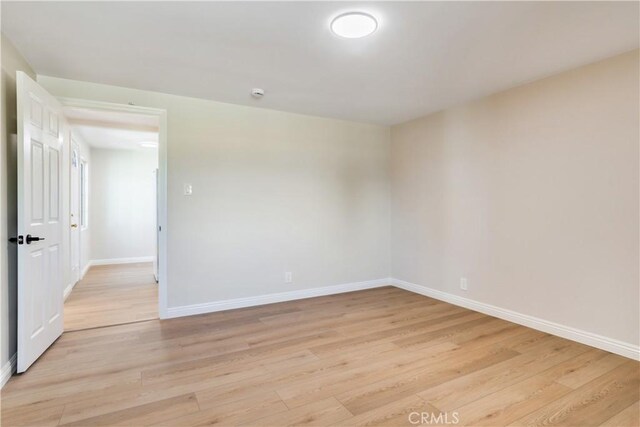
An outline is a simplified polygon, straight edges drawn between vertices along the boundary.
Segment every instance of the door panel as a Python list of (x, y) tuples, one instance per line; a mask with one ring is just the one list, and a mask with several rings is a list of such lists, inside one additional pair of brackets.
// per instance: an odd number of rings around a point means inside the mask
[[(30, 293), (31, 300), (32, 314), (32, 323), (30, 326), (30, 338), (32, 339), (38, 336), (44, 328), (45, 319), (44, 312), (44, 295), (37, 293)], [(42, 274), (45, 270), (45, 258), (41, 249), (37, 249), (29, 252), (29, 263), (28, 268), (34, 272), (32, 280), (35, 286), (40, 287), (42, 286), (43, 279)]]
[(61, 198), (60, 189), (60, 167), (61, 163), (59, 150), (55, 149), (49, 149), (49, 163), (50, 167), (49, 172), (49, 191), (50, 221), (58, 221), (60, 217), (60, 202)]
[[(61, 238), (62, 234), (61, 211), (62, 129), (64, 122), (59, 103), (35, 82), (22, 72), (17, 72), (18, 126), (18, 234), (23, 237), (23, 243), (18, 245), (18, 372), (23, 372), (61, 335), (63, 327)], [(34, 237), (31, 242), (28, 236)]]
[(31, 206), (31, 212), (30, 225), (34, 226), (41, 224), (44, 220), (44, 161), (43, 157), (44, 147), (42, 143), (38, 141), (32, 140), (31, 143), (31, 197), (32, 201)]

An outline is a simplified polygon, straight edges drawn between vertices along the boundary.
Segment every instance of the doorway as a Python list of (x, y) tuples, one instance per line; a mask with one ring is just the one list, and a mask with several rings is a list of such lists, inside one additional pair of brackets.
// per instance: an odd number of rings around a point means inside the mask
[(160, 116), (139, 111), (121, 111), (78, 105), (81, 101), (63, 102), (63, 112), (70, 126), (69, 175), (69, 260), (68, 265), (69, 283), (64, 293), (64, 331), (71, 331), (151, 320), (159, 318), (159, 238), (158, 170), (159, 166)]
[[(136, 123), (121, 123), (117, 120), (101, 120), (93, 116), (112, 112), (111, 119), (115, 119), (118, 113), (126, 113), (129, 117), (148, 116), (154, 120), (155, 147), (139, 147), (157, 149), (154, 165), (157, 171), (155, 198), (157, 217), (151, 212), (150, 217), (156, 217), (155, 233), (158, 248), (154, 253), (158, 253), (157, 266), (157, 316), (164, 319), (167, 314), (167, 246), (166, 231), (167, 205), (167, 155), (167, 115), (165, 110), (85, 100), (55, 98), (24, 72), (16, 71), (17, 136), (17, 206), (18, 226), (17, 235), (9, 240), (18, 247), (18, 270), (17, 373), (25, 372), (64, 331), (64, 296), (72, 294), (84, 272), (92, 266), (93, 262), (85, 262), (85, 258), (92, 255), (91, 245), (85, 245), (85, 239), (91, 235), (91, 148), (83, 147), (81, 132), (69, 125), (67, 113), (76, 126), (91, 125), (95, 128), (114, 128), (131, 128)], [(84, 324), (82, 328), (108, 326), (114, 321), (91, 325)], [(83, 110), (84, 117), (74, 117), (74, 109)], [(112, 297), (107, 301), (119, 303), (120, 297)], [(72, 209), (71, 191), (72, 184), (75, 196)], [(72, 255), (71, 239), (76, 242)], [(120, 193), (129, 193), (128, 185)], [(71, 164), (78, 168), (72, 174)], [(85, 309), (85, 315), (94, 311)], [(71, 137), (78, 134), (73, 143)]]

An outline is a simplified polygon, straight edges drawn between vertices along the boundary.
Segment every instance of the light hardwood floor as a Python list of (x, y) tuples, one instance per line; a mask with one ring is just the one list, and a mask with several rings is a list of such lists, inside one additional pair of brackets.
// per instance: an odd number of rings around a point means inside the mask
[(12, 378), (2, 392), (2, 426), (33, 425), (162, 425), (166, 426), (221, 425), (281, 426), (286, 425), (350, 426), (355, 425), (412, 425), (408, 417), (447, 415), (449, 423), (458, 418), (460, 426), (501, 425), (638, 426), (640, 364), (622, 357), (398, 289), (387, 287), (377, 289), (163, 321), (158, 320), (66, 333), (25, 374)]
[(91, 267), (84, 277), (74, 288), (64, 304), (64, 331), (71, 331), (127, 323), (158, 318), (158, 290), (153, 274), (153, 263), (148, 263), (95, 266)]

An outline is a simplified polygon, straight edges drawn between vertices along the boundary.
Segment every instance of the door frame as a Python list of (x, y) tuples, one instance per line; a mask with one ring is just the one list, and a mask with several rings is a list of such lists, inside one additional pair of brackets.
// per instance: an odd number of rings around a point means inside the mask
[(167, 207), (168, 203), (167, 192), (167, 111), (163, 109), (82, 99), (63, 97), (57, 97), (58, 101), (65, 107), (85, 108), (113, 112), (122, 112), (157, 116), (159, 120), (158, 169), (158, 186), (157, 199), (158, 221), (157, 225), (159, 274), (158, 281), (158, 290), (159, 294), (158, 309), (160, 319), (168, 318), (168, 302), (167, 293), (168, 286), (167, 275), (167, 234), (168, 230), (167, 219)]

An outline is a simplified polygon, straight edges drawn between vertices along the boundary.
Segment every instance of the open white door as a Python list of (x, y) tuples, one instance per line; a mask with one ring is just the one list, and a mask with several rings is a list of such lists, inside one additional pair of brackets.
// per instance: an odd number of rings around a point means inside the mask
[(18, 329), (17, 372), (24, 372), (63, 332), (62, 260), (61, 181), (63, 146), (63, 129), (64, 121), (59, 103), (35, 82), (22, 72), (17, 72), (18, 169)]

